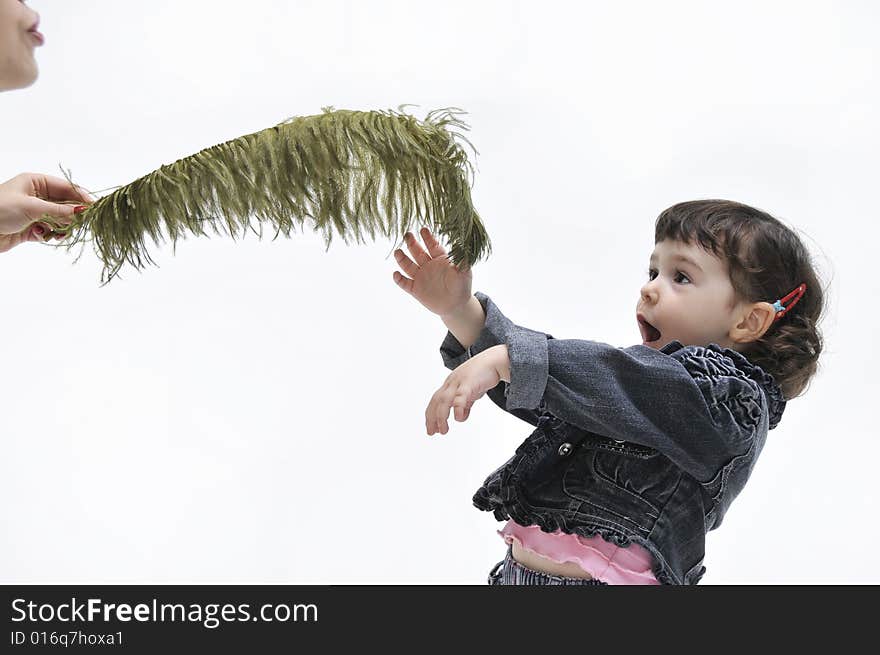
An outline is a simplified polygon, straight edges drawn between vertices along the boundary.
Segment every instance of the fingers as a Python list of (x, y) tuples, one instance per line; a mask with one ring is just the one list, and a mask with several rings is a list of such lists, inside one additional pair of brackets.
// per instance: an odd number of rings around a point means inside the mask
[(445, 256), (448, 254), (443, 247), (427, 227), (423, 227), (420, 231), (422, 238), (427, 246), (429, 255), (433, 258)]
[(407, 231), (404, 236), (405, 242), (413, 257), (414, 262), (406, 256), (401, 248), (394, 251), (395, 258), (405, 273), (411, 277), (415, 277), (419, 267), (437, 257), (445, 257), (447, 252), (426, 226), (419, 231), (428, 249), (426, 251), (411, 232)]
[(446, 398), (442, 389), (436, 392), (429, 405), (426, 411), (426, 426), (427, 434), (430, 436), (438, 432), (445, 435), (448, 431), (448, 417), (451, 404), (450, 400)]
[(35, 223), (16, 233), (12, 234), (0, 235), (0, 253), (5, 252), (21, 244), (29, 242), (44, 242), (48, 239), (50, 232), (46, 227), (38, 223)]
[(405, 254), (401, 249), (395, 249), (394, 254), (395, 258), (399, 265), (406, 274), (412, 278), (416, 276), (419, 267), (410, 259)]
[[(439, 431), (445, 434), (441, 428), (440, 416), (441, 408), (444, 404), (442, 395), (446, 387), (446, 383), (444, 386), (433, 394), (425, 413), (426, 431), (429, 437)], [(445, 415), (448, 416), (448, 404)]]
[(14, 234), (0, 235), (0, 253), (6, 252), (12, 248), (25, 242), (30, 240), (30, 230), (24, 230), (26, 231)]
[(48, 227), (41, 223), (34, 223), (29, 227), (28, 234), (28, 241), (36, 241), (43, 242), (49, 238), (51, 231)]
[[(428, 253), (432, 259), (449, 256), (446, 250), (428, 227), (422, 227), (420, 233), (428, 249)], [(471, 265), (466, 262), (462, 262), (455, 268), (464, 273), (470, 271)]]
[(75, 207), (71, 205), (58, 204), (34, 197), (28, 197), (25, 202), (25, 213), (30, 219), (35, 221), (47, 215), (58, 220), (61, 225), (69, 225), (72, 221), (75, 214)]
[(406, 232), (404, 236), (405, 241), (416, 263), (420, 265), (420, 266), (425, 264), (431, 260), (430, 256), (418, 242), (414, 235), (410, 232)]
[(52, 240), (59, 241), (65, 239), (67, 235), (62, 232), (57, 232), (50, 226), (40, 222), (32, 224), (26, 231), (27, 236), (26, 241), (36, 241), (44, 243)]
[(447, 381), (433, 396), (425, 413), (427, 435), (432, 435), (438, 432), (445, 435), (449, 430), (448, 419), (451, 408), (454, 413), (455, 421), (462, 422), (467, 420), (474, 401), (471, 397), (470, 390), (462, 386)]
[(44, 200), (60, 202), (61, 201), (76, 201), (91, 205), (95, 200), (85, 190), (80, 187), (71, 185), (71, 183), (64, 179), (43, 174), (29, 174), (30, 180), (35, 196)]
[[(394, 252), (395, 259), (403, 271), (409, 276), (409, 279), (396, 270), (393, 275), (394, 281), (402, 288), (409, 293), (412, 293), (413, 285), (413, 278), (418, 274), (419, 266), (404, 253), (402, 249), (396, 249)], [(407, 232), (405, 235), (405, 240), (416, 260), (424, 263), (430, 261), (430, 257), (419, 245), (411, 233)]]
[(405, 291), (411, 294), (413, 289), (413, 280), (409, 279), (404, 276), (398, 271), (394, 271), (393, 276), (394, 281)]

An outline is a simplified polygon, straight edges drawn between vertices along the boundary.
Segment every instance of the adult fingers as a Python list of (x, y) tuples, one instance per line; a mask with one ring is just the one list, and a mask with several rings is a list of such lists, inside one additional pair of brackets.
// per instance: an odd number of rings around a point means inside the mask
[(62, 233), (54, 231), (53, 227), (43, 222), (34, 222), (23, 231), (27, 237), (26, 241), (35, 241), (46, 242), (53, 239), (58, 240), (62, 239), (66, 236)]
[(405, 241), (414, 259), (420, 266), (425, 264), (431, 260), (430, 255), (425, 251), (411, 232), (406, 232), (404, 236)]
[(82, 202), (86, 204), (94, 203), (95, 199), (88, 194), (85, 190), (80, 187), (73, 185), (65, 179), (43, 174), (29, 174), (31, 185), (35, 196), (42, 199), (50, 201), (66, 201), (68, 200)]
[(25, 230), (23, 233), (21, 232), (13, 234), (0, 235), (0, 253), (5, 252), (22, 243), (29, 240), (29, 230)]
[(59, 241), (68, 237), (65, 233), (56, 231), (50, 226), (40, 222), (32, 224), (29, 229), (31, 237), (29, 240), (44, 242), (48, 242), (52, 240)]
[(26, 199), (24, 208), (26, 214), (31, 220), (36, 221), (46, 215), (58, 219), (58, 222), (64, 225), (70, 224), (75, 216), (75, 206), (55, 203), (33, 197)]
[(27, 232), (29, 241), (36, 241), (43, 242), (49, 238), (51, 231), (48, 227), (40, 223), (34, 223), (28, 228)]

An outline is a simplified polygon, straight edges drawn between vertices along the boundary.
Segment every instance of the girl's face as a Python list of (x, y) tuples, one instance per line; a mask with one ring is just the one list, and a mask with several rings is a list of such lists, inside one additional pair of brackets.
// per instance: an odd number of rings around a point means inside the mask
[(0, 91), (30, 86), (37, 79), (38, 69), (34, 56), (34, 48), (42, 44), (42, 36), (34, 34), (40, 16), (21, 0), (0, 0)]
[(658, 350), (674, 339), (685, 345), (705, 346), (714, 342), (722, 347), (734, 348), (735, 343), (729, 339), (731, 329), (741, 322), (745, 305), (734, 302), (734, 290), (724, 262), (699, 246), (665, 239), (656, 244), (649, 263), (648, 280), (641, 289), (637, 310), (637, 317), (644, 344)]

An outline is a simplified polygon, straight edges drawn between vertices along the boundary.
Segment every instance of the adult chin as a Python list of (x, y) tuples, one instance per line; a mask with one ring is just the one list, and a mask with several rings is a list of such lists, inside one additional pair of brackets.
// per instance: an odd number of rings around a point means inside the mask
[(31, 56), (30, 61), (21, 64), (4, 72), (0, 77), (0, 91), (6, 91), (27, 88), (34, 84), (38, 77), (39, 73), (39, 69), (35, 59)]

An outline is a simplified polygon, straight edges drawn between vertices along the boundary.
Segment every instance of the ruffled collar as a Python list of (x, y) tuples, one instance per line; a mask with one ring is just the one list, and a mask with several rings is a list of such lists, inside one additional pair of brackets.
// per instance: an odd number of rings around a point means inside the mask
[[(742, 354), (732, 349), (722, 347), (714, 343), (704, 346), (693, 346), (707, 351), (711, 351), (727, 357), (732, 361), (738, 370), (761, 386), (767, 400), (769, 413), (769, 429), (774, 429), (780, 421), (786, 405), (781, 388), (772, 376), (762, 368), (752, 363)], [(678, 340), (672, 340), (661, 348), (660, 352), (668, 354), (684, 347)]]

